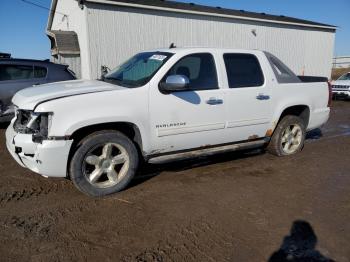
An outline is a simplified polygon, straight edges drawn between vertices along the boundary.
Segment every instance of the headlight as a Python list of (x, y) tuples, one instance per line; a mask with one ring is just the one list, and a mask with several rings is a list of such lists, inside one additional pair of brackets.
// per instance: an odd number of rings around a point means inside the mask
[(48, 137), (49, 126), (51, 121), (52, 113), (37, 113), (32, 111), (26, 110), (17, 110), (16, 119), (14, 123), (14, 128), (16, 132), (24, 134), (33, 134), (33, 142), (40, 143)]

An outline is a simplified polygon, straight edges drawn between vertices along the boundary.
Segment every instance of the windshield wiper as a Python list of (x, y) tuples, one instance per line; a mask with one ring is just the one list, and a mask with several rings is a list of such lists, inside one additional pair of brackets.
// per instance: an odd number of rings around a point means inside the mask
[(124, 82), (123, 79), (111, 77), (104, 77), (102, 81), (107, 82), (115, 83), (116, 84), (122, 84)]
[(104, 80), (120, 81), (123, 81), (123, 79), (112, 77), (103, 77)]
[(119, 78), (110, 77), (106, 77), (102, 79), (104, 80), (102, 81), (106, 82), (110, 82), (110, 83), (119, 85), (125, 87), (130, 88), (134, 88), (136, 87), (132, 84), (125, 81)]

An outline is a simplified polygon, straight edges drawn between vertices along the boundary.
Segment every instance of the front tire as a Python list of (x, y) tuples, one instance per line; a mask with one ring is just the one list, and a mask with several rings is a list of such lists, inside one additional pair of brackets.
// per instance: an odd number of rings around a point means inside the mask
[(295, 154), (301, 151), (304, 145), (306, 134), (306, 129), (305, 124), (300, 117), (295, 116), (291, 115), (287, 115), (282, 119), (276, 128), (269, 144), (267, 148), (267, 151), (272, 154), (278, 156), (286, 156)]
[(76, 187), (82, 192), (87, 195), (95, 197), (101, 197), (119, 192), (127, 187), (130, 182), (133, 178), (137, 170), (139, 161), (137, 149), (131, 140), (123, 134), (117, 131), (102, 131), (90, 135), (81, 141), (78, 145), (70, 163), (70, 177)]

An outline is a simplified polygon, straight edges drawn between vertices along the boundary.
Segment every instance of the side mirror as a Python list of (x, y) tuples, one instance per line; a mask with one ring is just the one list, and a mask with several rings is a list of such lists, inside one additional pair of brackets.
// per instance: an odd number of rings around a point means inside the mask
[(161, 83), (160, 84), (160, 90), (166, 92), (170, 93), (171, 92), (175, 92), (184, 91), (188, 90), (189, 84), (190, 81), (189, 81), (188, 77), (187, 77), (183, 75), (173, 75), (167, 77), (165, 82)]

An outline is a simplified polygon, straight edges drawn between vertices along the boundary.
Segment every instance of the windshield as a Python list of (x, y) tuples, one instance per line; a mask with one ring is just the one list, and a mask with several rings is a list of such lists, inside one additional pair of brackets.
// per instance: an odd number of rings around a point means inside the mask
[(338, 80), (350, 80), (350, 72), (340, 77)]
[(173, 54), (164, 52), (144, 52), (136, 55), (109, 73), (104, 76), (102, 80), (108, 82), (122, 86), (132, 88), (139, 87), (144, 85), (149, 82), (152, 78), (157, 72), (169, 59)]

